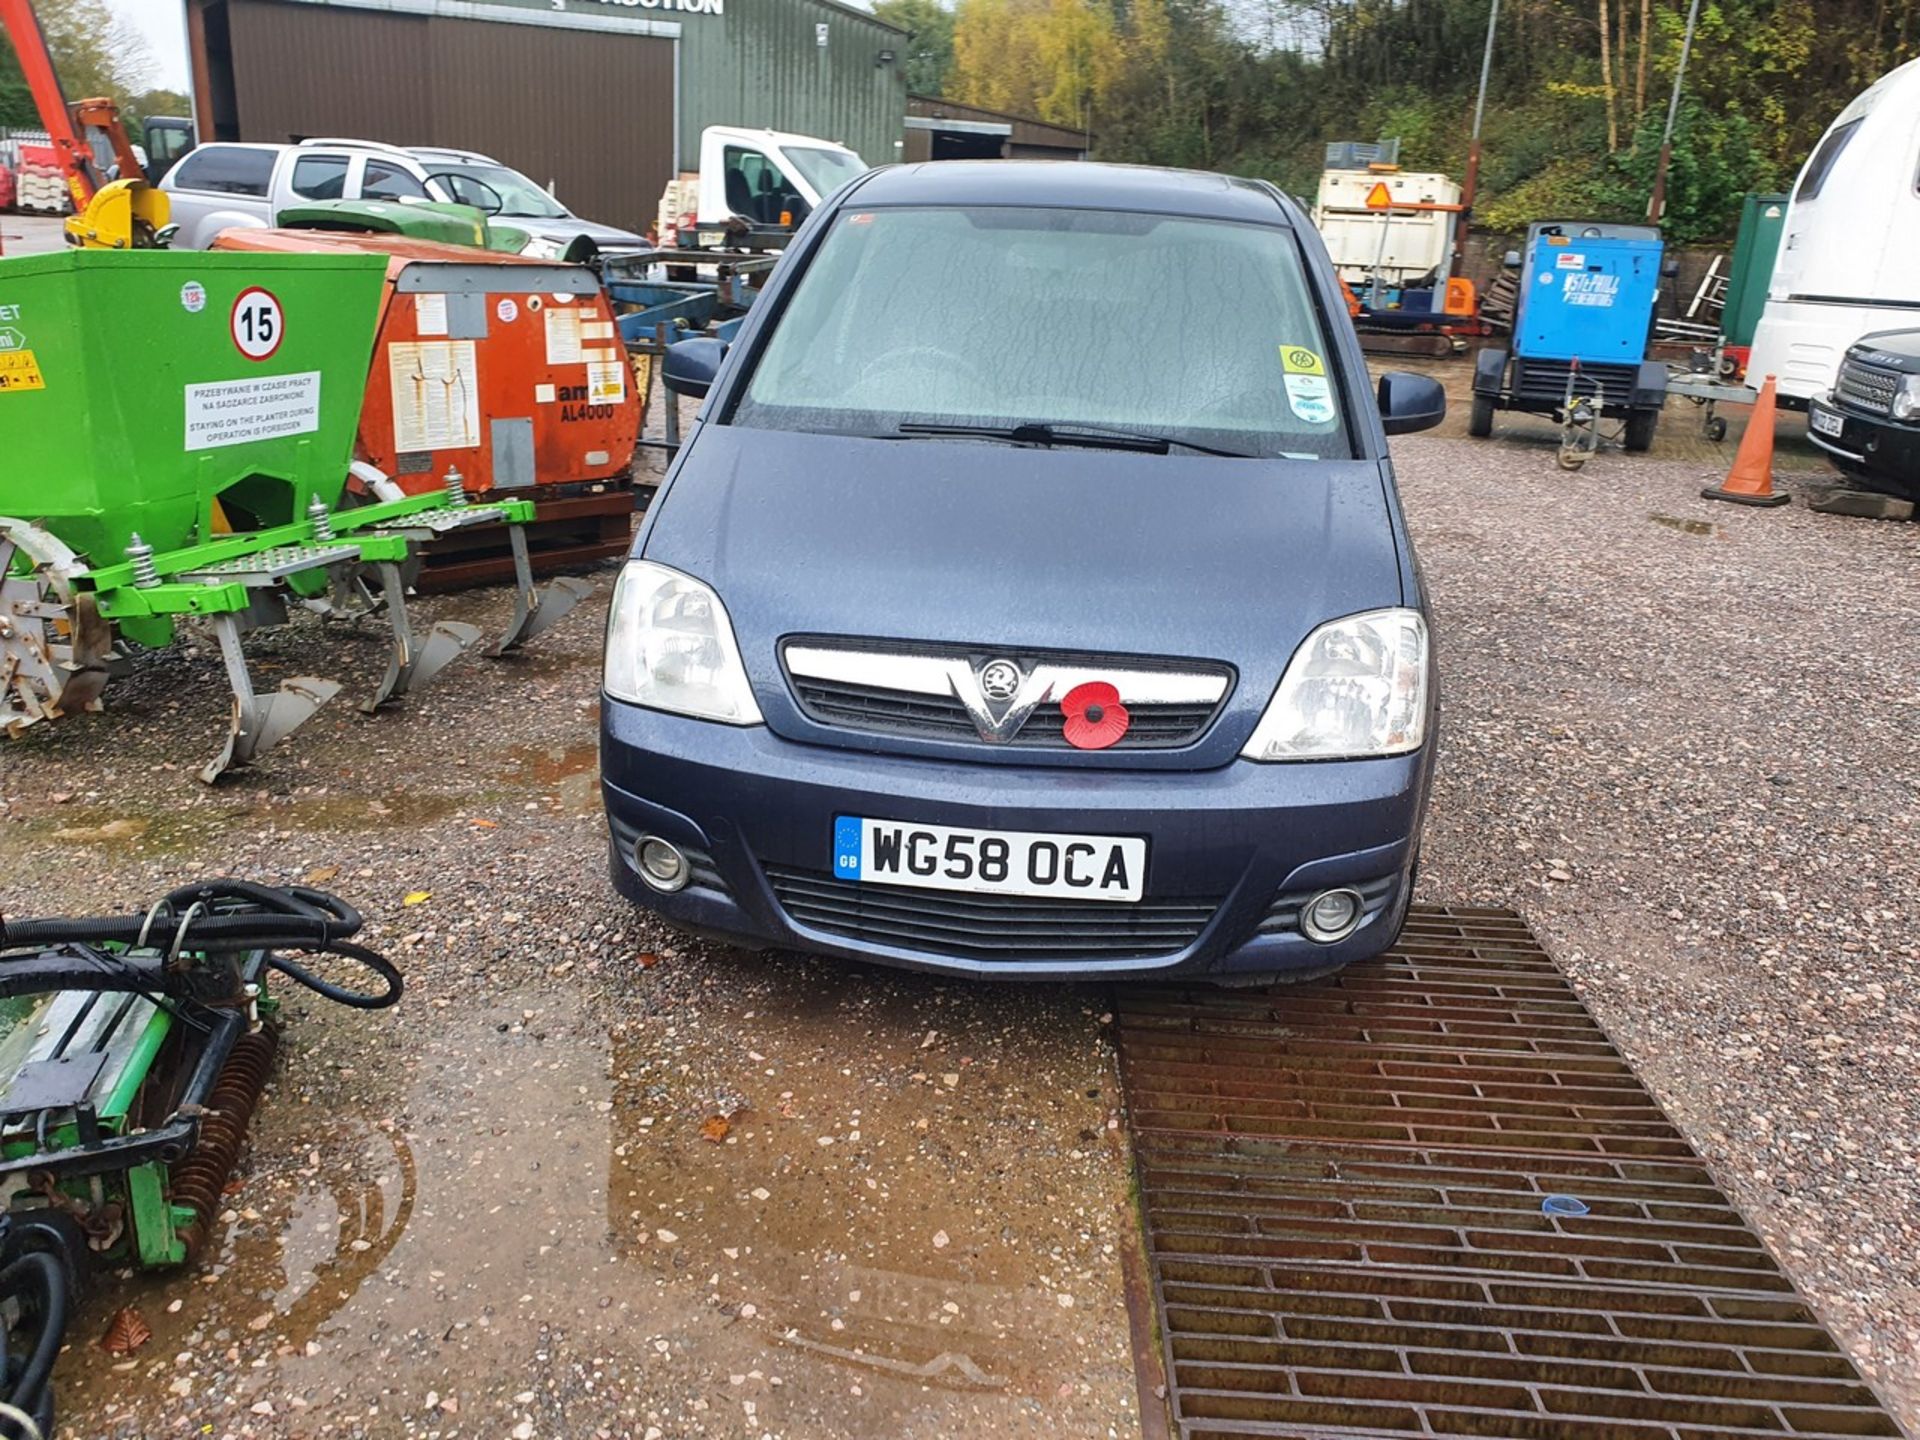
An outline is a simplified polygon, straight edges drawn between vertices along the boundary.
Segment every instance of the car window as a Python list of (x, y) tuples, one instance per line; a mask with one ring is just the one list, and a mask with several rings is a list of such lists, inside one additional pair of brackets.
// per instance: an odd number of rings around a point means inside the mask
[(1333, 359), (1293, 233), (1281, 227), (1126, 212), (1010, 207), (890, 207), (841, 213), (799, 280), (730, 417), (732, 423), (784, 429), (894, 437), (903, 424), (1019, 425), (1032, 422), (1124, 428), (1252, 455), (1352, 456)]
[(844, 150), (788, 145), (783, 147), (783, 152), (802, 176), (823, 198), (831, 194), (842, 185), (864, 173), (867, 167), (858, 157)]
[(183, 160), (173, 173), (173, 187), (219, 193), (264, 197), (267, 193), (276, 157), (275, 150), (214, 146), (200, 146)]
[(788, 178), (775, 161), (760, 151), (728, 145), (723, 152), (726, 201), (729, 210), (759, 224), (780, 225), (783, 213), (796, 225), (808, 208), (793, 189)]
[(426, 200), (431, 198), (422, 183), (406, 170), (384, 161), (370, 159), (366, 161), (361, 190), (363, 198), (386, 199), (410, 198)]
[(290, 183), (293, 192), (305, 198), (315, 200), (338, 200), (344, 197), (348, 161), (347, 157), (331, 155), (303, 156), (296, 161)]
[(1803, 203), (1817, 198), (1840, 156), (1862, 124), (1863, 116), (1836, 127), (1827, 134), (1815, 151), (1793, 196), (1794, 203)]
[(448, 190), (455, 200), (484, 209), (495, 203), (500, 203), (502, 216), (554, 219), (569, 218), (569, 212), (543, 189), (523, 174), (503, 165), (471, 162), (445, 163), (425, 161), (431, 176)]

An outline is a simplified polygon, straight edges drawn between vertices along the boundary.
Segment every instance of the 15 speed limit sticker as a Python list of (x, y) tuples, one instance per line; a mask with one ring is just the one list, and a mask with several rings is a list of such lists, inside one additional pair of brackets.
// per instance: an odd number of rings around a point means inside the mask
[(260, 287), (248, 287), (236, 298), (230, 317), (231, 337), (237, 349), (250, 360), (263, 361), (277, 352), (283, 338), (284, 318), (280, 303), (272, 293)]

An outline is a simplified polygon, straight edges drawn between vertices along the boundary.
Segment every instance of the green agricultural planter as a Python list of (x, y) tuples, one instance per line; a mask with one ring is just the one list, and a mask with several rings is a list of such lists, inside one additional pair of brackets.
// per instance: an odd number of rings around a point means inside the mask
[[(364, 710), (421, 685), (482, 638), (474, 626), (442, 621), (417, 645), (408, 624), (402, 570), (423, 538), (474, 523), (526, 524), (531, 503), (469, 504), (456, 474), (443, 493), (408, 497), (367, 473), (374, 503), (347, 505), (351, 451), (371, 354), (385, 268), (383, 257), (77, 250), (0, 262), (0, 655), (0, 724), (16, 734), (33, 723), (94, 708), (125, 645), (165, 646), (186, 617), (212, 623), (235, 695), (228, 745), (200, 774), (208, 782), (284, 739), (341, 688), (329, 679), (294, 677), (266, 696), (254, 691), (239, 641), (244, 630), (285, 620), (290, 602), (338, 618), (383, 612), (394, 633), (388, 672)], [(494, 654), (528, 638), (564, 612), (555, 604), (544, 617), (524, 575), (514, 625)]]

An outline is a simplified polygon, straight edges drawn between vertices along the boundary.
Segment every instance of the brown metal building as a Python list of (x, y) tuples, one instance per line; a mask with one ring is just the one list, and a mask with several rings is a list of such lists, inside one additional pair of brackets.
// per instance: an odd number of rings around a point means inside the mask
[[(249, 0), (191, 0), (188, 10), (202, 136), (284, 142), (325, 135), (412, 145), (439, 145), (481, 151), (524, 171), (595, 219), (644, 229), (653, 215), (662, 179), (675, 170), (675, 41), (634, 24), (632, 33), (516, 24), (435, 14)], [(598, 96), (596, 126), (583, 128), (580, 107), (554, 102), (564, 96)], [(609, 175), (616, 169), (634, 178), (624, 183)]]
[(956, 159), (1040, 159), (1083, 160), (1088, 158), (1092, 134), (1027, 117), (962, 104), (939, 97), (908, 95), (904, 159), (909, 162)]
[(202, 138), (274, 142), (326, 136), (480, 150), (528, 174), (586, 217), (643, 229), (652, 222), (662, 188), (678, 171), (698, 167), (701, 130), (719, 124), (789, 131), (847, 143), (873, 165), (899, 159), (907, 90), (899, 57), (907, 33), (839, 0), (172, 0), (186, 6), (199, 128)]

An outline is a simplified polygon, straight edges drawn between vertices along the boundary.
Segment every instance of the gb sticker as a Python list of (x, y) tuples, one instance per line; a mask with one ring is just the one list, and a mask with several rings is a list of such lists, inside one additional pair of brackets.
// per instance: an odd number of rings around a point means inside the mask
[(231, 337), (237, 349), (247, 358), (254, 361), (264, 361), (277, 352), (283, 338), (284, 320), (280, 303), (272, 293), (255, 285), (243, 290), (235, 301), (230, 318)]

